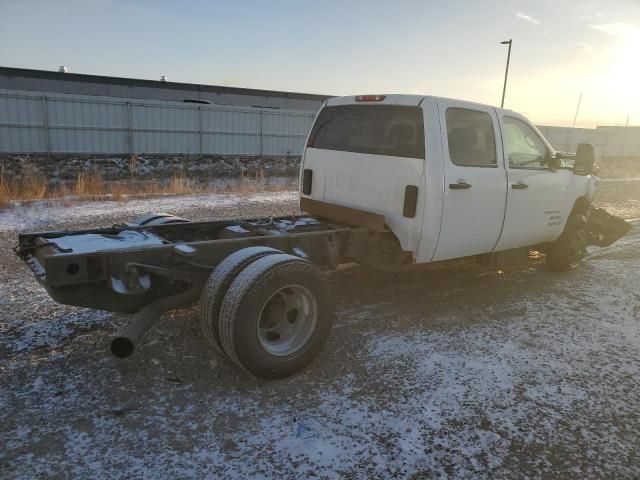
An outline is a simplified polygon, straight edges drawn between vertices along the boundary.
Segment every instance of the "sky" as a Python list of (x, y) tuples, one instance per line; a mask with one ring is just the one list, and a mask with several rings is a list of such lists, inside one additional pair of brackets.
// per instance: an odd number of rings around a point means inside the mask
[(337, 95), (377, 93), (410, 93), (436, 95), (500, 105), (508, 47), (499, 42), (513, 38), (513, 44), (505, 106), (524, 114), (538, 124), (572, 125), (581, 91), (582, 97), (576, 126), (615, 125), (640, 125), (640, 0), (540, 0), (534, 1), (326, 0), (216, 1), (120, 0), (0, 0), (0, 66), (54, 70), (64, 64), (70, 72), (152, 79), (165, 75), (172, 81)]

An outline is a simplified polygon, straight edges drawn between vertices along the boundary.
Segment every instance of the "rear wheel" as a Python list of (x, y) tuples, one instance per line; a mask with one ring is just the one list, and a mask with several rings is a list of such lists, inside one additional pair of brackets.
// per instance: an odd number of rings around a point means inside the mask
[(268, 247), (256, 246), (242, 249), (235, 252), (227, 257), (215, 267), (203, 289), (199, 303), (200, 309), (200, 326), (204, 335), (217, 353), (223, 356), (225, 355), (220, 342), (219, 331), (219, 317), (222, 303), (229, 287), (240, 272), (252, 262), (264, 256), (281, 253), (281, 251)]
[(330, 331), (334, 311), (329, 282), (318, 268), (309, 262), (290, 255), (278, 254), (261, 258), (252, 263), (240, 273), (229, 288), (223, 302), (220, 318), (220, 339), (225, 352), (237, 364), (252, 374), (259, 377), (272, 379), (286, 377), (299, 371), (312, 361), (320, 351)]
[(556, 241), (552, 243), (547, 253), (546, 264), (548, 270), (558, 272), (570, 270), (578, 266), (584, 258), (588, 244), (587, 223), (588, 210), (587, 212), (573, 212), (569, 218), (562, 234)]

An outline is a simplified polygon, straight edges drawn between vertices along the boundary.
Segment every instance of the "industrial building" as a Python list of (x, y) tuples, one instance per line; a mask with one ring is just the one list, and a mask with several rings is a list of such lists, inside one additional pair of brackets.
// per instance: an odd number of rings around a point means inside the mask
[(172, 82), (164, 80), (147, 80), (68, 73), (60, 66), (60, 72), (0, 67), (0, 152), (40, 154), (102, 154), (259, 155), (299, 155), (315, 114), (327, 96), (299, 93)]
[(182, 102), (186, 100), (196, 100), (221, 105), (298, 110), (316, 111), (328, 96), (289, 92), (252, 89), (174, 82), (163, 80), (150, 80), (92, 75), (65, 72), (66, 67), (59, 67), (59, 71), (53, 71), (0, 67), (0, 90), (23, 91), (135, 99), (160, 100)]

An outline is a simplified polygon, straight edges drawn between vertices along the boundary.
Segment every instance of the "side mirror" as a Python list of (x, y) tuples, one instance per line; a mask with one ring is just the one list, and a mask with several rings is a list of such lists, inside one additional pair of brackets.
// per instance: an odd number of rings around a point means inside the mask
[(595, 149), (593, 145), (585, 143), (580, 143), (577, 148), (573, 170), (574, 174), (579, 175), (590, 175), (594, 170), (595, 160), (596, 158)]

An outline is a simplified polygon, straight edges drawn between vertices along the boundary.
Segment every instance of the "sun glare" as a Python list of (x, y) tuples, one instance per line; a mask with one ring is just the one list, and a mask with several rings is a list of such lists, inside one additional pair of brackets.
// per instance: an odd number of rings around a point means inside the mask
[(629, 110), (640, 108), (640, 63), (637, 58), (640, 51), (640, 28), (629, 24), (615, 24), (607, 26), (602, 26), (598, 29), (617, 38), (606, 55), (605, 71), (602, 75), (600, 88), (617, 106)]

